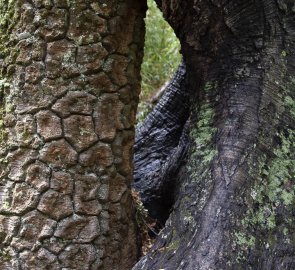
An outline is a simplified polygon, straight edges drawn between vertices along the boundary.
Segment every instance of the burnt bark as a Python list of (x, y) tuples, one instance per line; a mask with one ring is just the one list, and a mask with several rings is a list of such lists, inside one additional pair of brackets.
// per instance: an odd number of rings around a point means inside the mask
[(168, 21), (174, 29), (181, 42), (182, 52), (187, 69), (187, 90), (190, 94), (192, 112), (189, 129), (190, 147), (187, 160), (178, 177), (176, 196), (172, 212), (151, 250), (133, 269), (272, 269), (295, 269), (294, 217), (294, 159), (295, 117), (294, 107), (295, 29), (294, 2), (281, 0), (253, 1), (240, 0), (230, 1), (169, 1), (163, 0), (158, 3)]
[[(15, 0), (0, 2), (1, 19), (0, 23), (1, 105), (0, 245), (0, 269), (78, 268), (83, 269), (130, 269), (137, 256), (136, 233), (129, 189), (132, 171), (131, 156), (133, 141), (134, 112), (138, 98), (140, 60), (142, 55), (144, 3), (140, 1), (34, 1)], [(141, 183), (143, 196), (156, 216), (174, 205), (165, 226), (150, 251), (133, 269), (295, 269), (294, 171), (295, 107), (294, 103), (295, 37), (294, 0), (231, 0), (222, 1), (209, 0), (183, 1), (158, 0), (159, 5), (181, 41), (184, 60), (187, 70), (185, 78), (185, 90), (191, 102), (190, 110), (179, 108), (179, 98), (186, 107), (186, 94), (178, 92), (167, 94), (169, 98), (158, 110), (164, 113), (172, 125), (162, 130), (158, 125), (166, 125), (165, 118), (150, 118), (150, 129), (142, 128), (136, 147), (153, 149), (152, 154), (145, 150), (147, 158), (139, 157), (137, 162), (136, 183), (144, 176), (152, 188)], [(159, 182), (155, 183), (139, 169), (147, 170), (150, 160)], [(180, 162), (186, 145), (190, 146), (186, 163), (179, 167)], [(154, 203), (163, 203), (163, 198), (170, 203), (163, 209)], [(159, 153), (153, 154), (154, 148), (162, 145), (166, 146)], [(148, 134), (149, 130), (155, 130), (155, 136)], [(188, 123), (187, 111), (192, 112)], [(185, 138), (189, 133), (189, 145)]]
[(152, 111), (140, 125), (136, 131), (134, 150), (134, 188), (139, 191), (142, 201), (149, 212), (150, 216), (158, 221), (159, 225), (163, 225), (168, 217), (170, 209), (174, 202), (174, 186), (178, 172), (187, 151), (187, 133), (184, 127), (190, 114), (189, 107), (189, 94), (186, 90), (186, 72), (184, 62), (178, 68), (173, 78), (166, 88), (164, 94), (158, 103)]

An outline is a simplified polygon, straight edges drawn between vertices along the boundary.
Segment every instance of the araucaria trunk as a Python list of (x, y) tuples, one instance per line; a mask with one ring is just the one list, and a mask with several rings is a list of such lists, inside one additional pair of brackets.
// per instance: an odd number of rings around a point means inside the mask
[(139, 91), (139, 72), (143, 49), (145, 2), (126, 0), (121, 1), (41, 0), (0, 1), (0, 17), (1, 115), (0, 126), (1, 148), (0, 201), (0, 269), (130, 269), (137, 259), (136, 227), (133, 215), (130, 187), (132, 176), (132, 148), (134, 137), (134, 121)]

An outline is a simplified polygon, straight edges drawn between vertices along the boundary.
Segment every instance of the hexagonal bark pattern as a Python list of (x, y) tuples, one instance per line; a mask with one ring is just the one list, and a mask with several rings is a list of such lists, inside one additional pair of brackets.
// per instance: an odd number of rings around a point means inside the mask
[(107, 167), (112, 165), (113, 161), (113, 157), (111, 149), (109, 145), (101, 143), (98, 143), (98, 144), (92, 147), (88, 150), (81, 154), (80, 157), (79, 162), (84, 166), (100, 166)]
[(59, 258), (62, 262), (64, 268), (65, 267), (71, 269), (85, 269), (84, 267), (85, 263), (88, 265), (92, 265), (93, 269), (99, 265), (95, 264), (94, 265), (97, 255), (96, 257), (96, 252), (93, 246), (88, 244), (80, 245), (75, 244), (67, 247), (65, 249), (60, 255)]
[(37, 128), (38, 132), (46, 141), (48, 140), (60, 138), (62, 135), (62, 131), (61, 122), (60, 118), (50, 111), (41, 111), (36, 115), (37, 119)]
[(118, 174), (115, 178), (111, 178), (110, 181), (110, 192), (109, 197), (112, 202), (119, 202), (121, 199), (123, 195), (127, 190), (127, 187), (125, 182), (125, 178), (119, 175)]
[(93, 175), (80, 175), (76, 176), (75, 194), (74, 199), (75, 208), (76, 212), (80, 214), (93, 215), (98, 215), (102, 209), (102, 207), (98, 199), (98, 193), (100, 185), (100, 183), (96, 175), (92, 174)]
[(47, 250), (43, 248), (42, 248), (40, 249), (39, 249), (36, 256), (32, 257), (31, 258), (31, 253), (28, 251), (24, 251), (20, 253), (20, 263), (25, 266), (21, 269), (27, 270), (36, 269), (49, 269), (56, 270), (60, 269), (57, 260), (57, 256)]
[(113, 140), (116, 135), (117, 129), (123, 129), (123, 125), (121, 119), (121, 112), (123, 108), (123, 103), (119, 99), (118, 95), (112, 94), (104, 94), (101, 98), (96, 108), (94, 115), (96, 131), (99, 135), (100, 139), (108, 142)]
[(44, 164), (38, 161), (34, 162), (36, 163), (30, 165), (27, 170), (26, 173), (26, 182), (40, 192), (42, 192), (46, 190), (49, 186), (50, 172), (50, 168), (48, 167)]
[(98, 42), (101, 38), (101, 34), (104, 34), (107, 30), (107, 24), (106, 20), (96, 15), (93, 10), (86, 9), (82, 10), (72, 8), (74, 9), (70, 9), (70, 15), (76, 19), (70, 21), (70, 24), (68, 33), (68, 37), (73, 40), (80, 45)]
[(16, 107), (15, 112), (20, 114), (34, 112), (38, 111), (38, 110), (47, 108), (48, 104), (52, 102), (61, 94), (66, 91), (66, 89), (62, 82), (49, 79), (50, 78), (44, 78), (40, 83), (36, 84), (25, 83), (23, 87), (23, 92), (17, 93), (16, 100)]
[(18, 142), (23, 145), (27, 145), (32, 141), (33, 137), (36, 133), (35, 123), (34, 119), (32, 115), (22, 115), (22, 117), (20, 117), (17, 120), (15, 128), (16, 137)]
[(61, 238), (67, 240), (73, 240), (73, 242), (78, 243), (89, 243), (93, 241), (99, 234), (99, 225), (98, 218), (96, 217), (86, 217), (75, 215), (73, 216), (65, 219), (61, 221), (58, 225), (54, 234), (55, 237)]
[(14, 217), (16, 216), (11, 217), (3, 216), (5, 215), (0, 215), (0, 242), (4, 244), (10, 239), (17, 234), (17, 231), (20, 225), (20, 217)]
[(75, 62), (76, 51), (76, 47), (70, 42), (66, 40), (59, 40), (61, 41), (56, 41), (48, 44), (47, 48), (46, 65), (47, 76), (50, 78), (58, 78), (61, 74), (66, 77), (74, 76), (80, 73)]
[(104, 62), (105, 58), (108, 54), (107, 50), (103, 47), (101, 43), (97, 43), (99, 44), (93, 44), (79, 47), (78, 49), (77, 56), (77, 62), (82, 73), (92, 72), (95, 71), (99, 70)]
[(7, 170), (9, 171), (8, 176), (11, 180), (16, 181), (23, 181), (25, 176), (25, 169), (26, 165), (37, 157), (37, 152), (35, 151), (30, 150), (26, 149), (20, 149), (10, 153), (7, 157), (8, 161), (10, 161)]
[(19, 183), (21, 184), (16, 184), (13, 190), (12, 194), (13, 200), (12, 198), (11, 209), (10, 211), (17, 214), (21, 214), (27, 211), (36, 207), (38, 199), (38, 192), (25, 183)]
[(43, 161), (53, 165), (53, 166), (58, 167), (65, 167), (76, 164), (77, 162), (77, 154), (75, 150), (63, 139), (49, 143), (47, 143), (41, 151), (40, 156), (40, 157)]
[(14, 238), (13, 245), (16, 249), (20, 250), (24, 248), (32, 248), (36, 243), (36, 241), (43, 239), (52, 235), (54, 231), (54, 227), (56, 226), (56, 222), (48, 218), (41, 214), (37, 211), (32, 211), (25, 215), (22, 220), (18, 237)]
[(108, 59), (106, 63), (104, 71), (105, 70), (110, 76), (110, 77), (117, 85), (122, 86), (126, 85), (128, 81), (126, 77), (127, 73), (127, 68), (129, 64), (129, 59), (123, 56), (119, 55), (114, 55)]
[(67, 14), (65, 10), (59, 9), (54, 9), (50, 11), (47, 9), (41, 9), (37, 12), (34, 23), (39, 25), (38, 31), (37, 31), (40, 36), (46, 41), (52, 41), (63, 37), (65, 34), (67, 26)]
[(98, 138), (94, 130), (94, 125), (92, 119), (92, 117), (88, 116), (73, 115), (64, 120), (64, 124), (65, 136), (74, 147), (79, 151), (80, 151), (87, 148), (95, 142), (96, 142)]
[[(15, 14), (1, 29), (11, 36), (11, 43), (2, 45), (7, 47), (7, 56), (1, 52), (0, 63), (3, 98), (0, 149), (0, 269), (114, 269), (118, 268), (130, 269), (137, 258), (135, 227), (131, 212), (123, 209), (131, 206), (131, 199), (125, 189), (130, 186), (131, 166), (125, 169), (129, 172), (124, 175), (119, 172), (119, 165), (126, 166), (119, 149), (123, 130), (133, 130), (131, 120), (131, 102), (137, 102), (139, 91), (139, 75), (143, 46), (144, 13), (145, 5), (142, 1), (86, 0), (33, 0), (31, 1), (10, 1), (9, 6)], [(9, 17), (10, 11), (4, 11), (3, 18)], [(123, 142), (132, 143), (133, 138), (129, 137)], [(124, 95), (120, 94), (123, 88), (128, 89)], [(4, 255), (10, 260), (2, 261)], [(124, 256), (127, 250), (128, 256)]]
[(55, 220), (60, 220), (60, 219), (68, 216), (73, 213), (73, 209), (72, 202), (70, 196), (66, 196), (60, 193), (55, 191), (49, 190), (42, 196), (37, 209), (41, 212), (45, 214)]
[(61, 193), (69, 195), (72, 194), (73, 190), (73, 181), (70, 174), (60, 171), (56, 172), (53, 172), (51, 180), (51, 187), (52, 189)]
[(96, 100), (96, 97), (90, 94), (84, 92), (78, 91), (71, 91), (64, 97), (60, 99), (53, 105), (52, 109), (65, 118), (66, 117), (73, 113), (91, 115), (93, 110), (93, 105)]

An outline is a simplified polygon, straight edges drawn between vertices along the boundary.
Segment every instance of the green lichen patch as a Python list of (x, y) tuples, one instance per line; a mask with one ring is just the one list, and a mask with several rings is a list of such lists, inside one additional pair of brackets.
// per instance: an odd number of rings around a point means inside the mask
[(251, 236), (253, 235), (248, 236), (245, 234), (240, 232), (236, 232), (235, 234), (236, 242), (241, 248), (246, 250), (250, 247), (254, 247), (255, 245), (255, 237)]
[(0, 261), (4, 262), (8, 262), (12, 260), (12, 256), (8, 250), (6, 249), (0, 249)]
[[(193, 180), (196, 180), (197, 174), (200, 174), (204, 168), (208, 168), (208, 166), (213, 159), (217, 155), (217, 151), (213, 145), (213, 139), (216, 133), (217, 129), (213, 126), (213, 122), (215, 114), (214, 110), (209, 98), (209, 95), (206, 94), (204, 100), (200, 106), (197, 113), (196, 112), (197, 118), (196, 124), (192, 128), (190, 132), (190, 137), (193, 143), (189, 161), (187, 167), (190, 174)], [(215, 90), (218, 84), (209, 82), (205, 84), (204, 89), (203, 89), (205, 93), (211, 92)]]
[(6, 90), (10, 87), (10, 85), (6, 79), (0, 79), (0, 144), (5, 141), (6, 136), (4, 135), (6, 135), (4, 127), (4, 120), (5, 111), (4, 98), (4, 94)]
[(217, 90), (216, 89), (218, 85), (218, 82), (216, 81), (212, 82), (211, 81), (207, 82), (204, 86), (204, 89), (202, 89), (206, 92), (209, 92), (213, 90)]
[[(13, 36), (12, 32), (19, 19), (21, 0), (0, 0), (0, 143), (4, 141), (5, 139), (4, 116), (8, 111), (10, 107), (6, 102), (5, 94), (10, 87), (9, 76), (3, 67), (8, 64), (7, 59), (13, 55), (15, 60), (15, 51), (13, 43), (12, 45)], [(6, 62), (6, 64), (3, 63)]]
[(290, 77), (288, 80), (288, 82), (284, 88), (283, 86), (284, 91), (286, 94), (283, 101), (284, 101), (284, 105), (285, 109), (289, 112), (291, 117), (295, 120), (295, 102), (294, 98), (295, 86), (295, 79), (294, 77)]
[[(294, 218), (291, 218), (295, 203), (295, 157), (294, 153), (295, 147), (295, 131), (290, 129), (285, 129), (284, 131), (277, 133), (278, 140), (280, 141), (279, 145), (273, 150), (273, 157), (269, 158), (265, 155), (261, 155), (254, 168), (250, 173), (255, 182), (249, 197), (249, 207), (243, 219), (239, 222), (241, 230), (235, 233), (235, 242), (244, 250), (253, 246), (253, 242), (251, 239), (258, 237), (257, 243), (263, 244), (264, 247), (270, 248), (278, 241), (277, 237), (282, 234), (285, 242), (290, 242), (291, 232), (295, 230), (294, 226), (295, 222)], [(284, 227), (284, 230), (279, 229)], [(245, 241), (249, 239), (252, 241)]]
[(284, 100), (284, 103), (286, 107), (290, 112), (291, 116), (295, 119), (295, 103), (294, 99), (291, 98), (293, 97), (287, 96), (286, 96)]
[(167, 252), (168, 251), (172, 251), (176, 250), (179, 246), (180, 244), (180, 240), (179, 239), (174, 241), (170, 244), (170, 245), (166, 247)]
[(10, 86), (10, 85), (7, 80), (8, 79), (1, 79), (0, 82), (0, 88), (1, 94), (5, 89), (5, 88)]
[(20, 6), (20, 2), (22, 1), (16, 0), (0, 0), (0, 58), (4, 58), (9, 55), (11, 49), (9, 45), (9, 43), (11, 40), (11, 33), (13, 28), (17, 22), (18, 21)]
[(8, 65), (12, 63), (16, 58), (18, 53), (15, 44), (16, 41), (13, 32), (19, 20), (20, 14), (20, 8), (23, 2), (22, 0), (0, 0), (0, 144), (5, 143), (6, 137), (4, 122), (4, 118), (6, 114), (12, 111), (11, 105), (7, 101), (5, 93), (9, 92), (10, 84), (10, 75), (6, 69)]

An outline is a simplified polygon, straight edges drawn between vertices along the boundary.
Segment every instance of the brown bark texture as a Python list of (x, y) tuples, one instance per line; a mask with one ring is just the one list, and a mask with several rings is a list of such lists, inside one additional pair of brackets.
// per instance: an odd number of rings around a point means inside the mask
[(130, 269), (137, 259), (138, 253), (136, 238), (136, 229), (130, 193), (130, 185), (132, 177), (132, 147), (134, 139), (134, 122), (140, 86), (139, 73), (143, 51), (145, 3), (140, 1), (122, 0), (70, 0), (0, 1), (0, 21), (1, 111), (0, 222), (0, 269)]
[(170, 216), (150, 252), (140, 260), (134, 269), (164, 270), (229, 269), (295, 269), (295, 137), (295, 6), (294, 1), (284, 0), (217, 0), (188, 0), (178, 1), (158, 0), (158, 4), (168, 21), (174, 29), (181, 42), (182, 52), (187, 69), (188, 89), (191, 101), (190, 132), (190, 147), (187, 160), (174, 186), (177, 190), (169, 191), (176, 194)]

